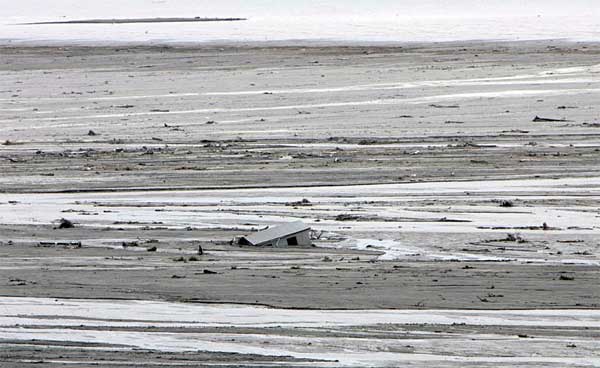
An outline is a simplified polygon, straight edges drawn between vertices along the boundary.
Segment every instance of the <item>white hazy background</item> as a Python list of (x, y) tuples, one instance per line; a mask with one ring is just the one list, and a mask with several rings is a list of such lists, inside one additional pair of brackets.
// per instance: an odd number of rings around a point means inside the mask
[[(182, 43), (267, 41), (290, 42), (296, 41), (347, 42), (424, 42), (431, 41), (568, 39), (586, 41), (600, 41), (600, 0), (357, 0), (281, 0), (277, 1), (253, 0), (118, 0), (0, 0), (0, 40), (3, 44), (26, 43), (84, 43)], [(81, 25), (18, 25), (29, 22), (115, 18), (190, 17), (243, 17), (249, 20), (241, 22), (203, 23), (105, 24)]]

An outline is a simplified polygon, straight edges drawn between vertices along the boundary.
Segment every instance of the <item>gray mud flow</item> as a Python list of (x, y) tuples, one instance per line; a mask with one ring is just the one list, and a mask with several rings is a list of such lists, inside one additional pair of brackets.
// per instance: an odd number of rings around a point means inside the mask
[[(270, 47), (254, 45), (187, 47), (2, 47), (0, 56), (0, 296), (0, 365), (10, 367), (57, 366), (133, 365), (263, 367), (272, 366), (397, 366), (397, 362), (410, 362), (415, 366), (600, 367), (597, 309), (600, 305), (600, 73), (598, 44), (538, 41), (515, 43), (412, 44), (394, 47)], [(312, 227), (316, 247), (272, 249), (236, 246), (230, 240), (269, 225), (300, 220)], [(237, 306), (253, 317), (273, 307), (272, 325), (208, 325), (180, 319), (168, 325), (169, 317), (194, 306), (218, 308), (224, 304)], [(359, 315), (356, 325), (288, 325), (274, 315), (296, 317), (334, 309)], [(408, 313), (421, 322), (372, 319), (369, 310)], [(126, 308), (158, 302), (171, 303), (163, 311), (125, 314)], [(103, 315), (64, 314), (53, 309), (59, 303), (84, 310), (103, 309)], [(542, 326), (528, 324), (532, 313), (545, 313)], [(467, 316), (482, 317), (490, 318), (483, 326)], [(506, 322), (518, 310), (521, 323)]]

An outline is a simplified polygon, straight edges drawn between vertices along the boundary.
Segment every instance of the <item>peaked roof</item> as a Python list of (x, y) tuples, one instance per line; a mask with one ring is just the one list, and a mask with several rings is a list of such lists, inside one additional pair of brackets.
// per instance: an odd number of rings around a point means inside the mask
[(301, 221), (295, 221), (297, 222), (286, 223), (257, 232), (244, 237), (248, 242), (254, 245), (259, 245), (263, 243), (267, 242), (308, 230), (311, 228), (305, 224)]

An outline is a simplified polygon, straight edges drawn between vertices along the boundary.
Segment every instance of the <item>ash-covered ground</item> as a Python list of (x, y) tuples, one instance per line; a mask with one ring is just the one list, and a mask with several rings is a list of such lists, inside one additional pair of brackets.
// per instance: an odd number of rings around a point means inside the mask
[[(0, 56), (0, 283), (3, 347), (0, 360), (7, 365), (108, 365), (351, 366), (413, 364), (417, 366), (599, 366), (600, 232), (598, 201), (600, 194), (600, 85), (599, 46), (595, 44), (538, 41), (517, 43), (415, 44), (393, 47), (67, 47), (3, 47)], [(235, 237), (273, 224), (302, 219), (315, 230), (315, 248), (241, 248), (229, 242)], [(169, 319), (183, 309), (203, 316), (213, 304), (217, 310), (213, 325), (200, 318)], [(135, 304), (162, 302), (153, 316), (135, 315)], [(230, 313), (266, 318), (258, 325), (229, 320)], [(93, 312), (83, 315), (51, 307), (54, 300)], [(352, 311), (340, 321), (322, 312)], [(74, 223), (73, 228), (59, 229), (62, 217)], [(482, 320), (478, 311), (488, 311), (495, 319)], [(301, 324), (307, 314), (318, 321)], [(232, 305), (253, 305), (231, 312)], [(375, 309), (386, 315), (367, 318)]]

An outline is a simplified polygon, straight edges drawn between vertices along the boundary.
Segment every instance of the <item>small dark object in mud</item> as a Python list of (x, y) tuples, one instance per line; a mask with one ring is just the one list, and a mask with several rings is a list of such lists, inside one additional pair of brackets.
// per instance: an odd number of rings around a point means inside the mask
[(444, 124), (464, 124), (464, 122), (460, 121), (453, 121), (449, 120), (444, 122), (446, 123)]
[(305, 198), (300, 201), (293, 202), (289, 202), (284, 205), (288, 206), (292, 206), (294, 207), (303, 206), (312, 206), (312, 203), (307, 199)]
[(461, 223), (466, 223), (471, 222), (471, 220), (453, 219), (445, 217), (444, 217), (436, 221), (440, 222), (444, 222)]
[(146, 251), (151, 252), (156, 252), (157, 250), (157, 248), (158, 247), (154, 246), (146, 249), (148, 250)]
[(515, 234), (509, 233), (505, 239), (502, 239), (502, 241), (511, 242), (525, 243), (528, 241), (524, 239), (518, 234)]
[(495, 230), (562, 230), (559, 228), (551, 227), (545, 223), (541, 226), (514, 226), (510, 227), (506, 226), (477, 226), (478, 229)]
[(203, 249), (200, 244), (199, 246), (198, 244), (198, 249), (197, 254), (199, 255), (203, 255), (204, 251), (203, 253)]
[(458, 108), (461, 106), (457, 105), (447, 105), (433, 104), (428, 105), (431, 107), (438, 108)]
[(155, 141), (158, 141), (162, 142), (163, 140), (163, 139), (156, 137), (152, 137), (151, 139)]
[(61, 229), (74, 228), (74, 223), (69, 220), (62, 218), (60, 221), (58, 228)]
[(178, 258), (174, 258), (173, 261), (176, 262), (187, 262), (187, 260), (183, 257), (176, 257)]
[(138, 242), (134, 241), (130, 242), (122, 242), (122, 247), (126, 248), (129, 247), (137, 247), (139, 246)]
[(166, 109), (151, 109), (150, 112), (162, 112), (167, 113), (165, 112), (170, 112), (170, 110)]
[(585, 250), (586, 251), (579, 251), (572, 253), (575, 255), (580, 255), (589, 256), (593, 254), (589, 251)]
[(203, 270), (203, 274), (217, 274), (217, 272), (205, 269)]
[(560, 119), (546, 118), (540, 117), (536, 115), (534, 119), (533, 118), (533, 122), (568, 122), (568, 120), (564, 119)]
[(118, 105), (114, 107), (118, 108), (127, 109), (135, 107), (133, 106), (135, 105), (131, 105), (127, 104), (128, 105)]
[(340, 214), (335, 217), (336, 222), (337, 221), (349, 221), (358, 220), (360, 217), (356, 215), (348, 214)]
[(561, 274), (559, 278), (559, 280), (568, 281), (573, 281), (575, 278), (573, 276), (569, 276), (562, 274)]
[(22, 279), (16, 278), (12, 278), (12, 276), (9, 280), (10, 286), (24, 286), (32, 284), (37, 284), (37, 282), (35, 281), (30, 281)]
[(14, 144), (14, 143), (9, 140), (7, 140), (1, 144), (6, 146)]
[(207, 121), (205, 124), (210, 125), (216, 124), (216, 122), (212, 120)]
[(50, 247), (61, 246), (67, 249), (79, 248), (83, 247), (81, 242), (47, 242), (41, 241), (43, 242), (39, 242), (37, 246), (40, 247)]
[(193, 256), (192, 256), (188, 258), (188, 261), (191, 262), (196, 262), (200, 260), (197, 257)]
[(92, 130), (89, 130), (87, 134), (89, 136), (97, 136), (98, 134)]
[(500, 207), (508, 207), (506, 208), (512, 207), (514, 206), (513, 202), (512, 202), (508, 200), (505, 200), (500, 203)]
[(182, 279), (186, 278), (186, 276), (172, 275), (171, 278), (174, 279)]

